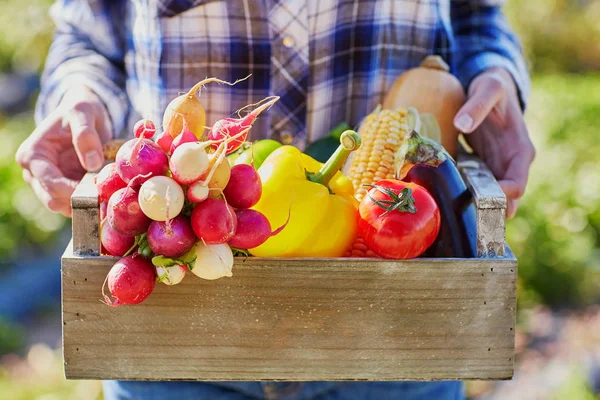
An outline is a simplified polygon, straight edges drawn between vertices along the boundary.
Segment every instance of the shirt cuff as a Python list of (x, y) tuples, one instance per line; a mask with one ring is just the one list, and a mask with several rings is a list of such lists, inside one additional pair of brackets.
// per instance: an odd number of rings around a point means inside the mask
[(500, 67), (505, 69), (511, 74), (516, 85), (518, 95), (522, 111), (526, 110), (527, 101), (529, 97), (531, 88), (529, 76), (525, 65), (517, 67), (513, 61), (496, 53), (482, 53), (472, 57), (465, 63), (458, 68), (457, 76), (467, 91), (473, 79), (481, 73), (488, 69), (495, 67)]
[(108, 113), (112, 130), (112, 134), (113, 138), (120, 138), (124, 135), (129, 109), (129, 104), (126, 96), (122, 90), (106, 77), (80, 72), (65, 73), (60, 73), (60, 76), (54, 76), (47, 82), (38, 99), (38, 107), (36, 113), (36, 119), (38, 123), (45, 118), (57, 108), (65, 94), (69, 89), (79, 86), (85, 86), (94, 92), (104, 104)]

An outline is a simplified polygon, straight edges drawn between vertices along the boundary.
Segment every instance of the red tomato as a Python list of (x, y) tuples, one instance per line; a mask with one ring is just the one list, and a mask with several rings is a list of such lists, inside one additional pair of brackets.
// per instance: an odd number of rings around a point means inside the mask
[(368, 247), (381, 257), (395, 259), (406, 259), (418, 257), (422, 254), (433, 244), (440, 230), (441, 218), (439, 209), (433, 197), (422, 187), (416, 184), (391, 179), (379, 181), (365, 196), (359, 206), (358, 229)]

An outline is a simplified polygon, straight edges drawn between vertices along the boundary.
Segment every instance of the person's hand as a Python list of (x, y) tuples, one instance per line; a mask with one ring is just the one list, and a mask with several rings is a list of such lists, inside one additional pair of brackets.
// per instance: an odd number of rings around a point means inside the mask
[(111, 139), (110, 121), (105, 106), (92, 91), (84, 87), (77, 87), (68, 91), (55, 111), (47, 117), (21, 145), (16, 154), (16, 160), (23, 168), (23, 179), (31, 185), (35, 193), (45, 206), (51, 210), (71, 217), (70, 198), (76, 186), (86, 171), (96, 171), (102, 167), (103, 161), (102, 143)]
[(525, 192), (530, 166), (535, 156), (535, 149), (530, 139), (524, 120), (515, 84), (510, 73), (506, 70), (501, 68), (492, 68), (482, 73), (473, 80), (468, 91), (468, 99), (462, 109), (457, 113), (454, 124), (457, 129), (465, 134), (467, 142), (489, 167), (497, 179), (507, 198), (507, 217), (511, 218), (515, 215), (519, 200)]

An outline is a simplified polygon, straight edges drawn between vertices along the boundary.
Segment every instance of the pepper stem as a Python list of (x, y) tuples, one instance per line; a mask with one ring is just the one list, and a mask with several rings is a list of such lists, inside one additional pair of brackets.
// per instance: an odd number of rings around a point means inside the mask
[(413, 166), (417, 164), (423, 164), (437, 167), (443, 163), (446, 159), (451, 157), (440, 144), (428, 138), (420, 136), (414, 129), (395, 154), (395, 174), (397, 179), (402, 180), (408, 173)]
[(351, 130), (347, 130), (340, 135), (340, 145), (337, 149), (317, 173), (307, 174), (307, 178), (311, 181), (317, 183), (327, 186), (329, 182), (337, 172), (341, 169), (351, 152), (359, 148), (361, 144), (361, 139), (357, 132)]

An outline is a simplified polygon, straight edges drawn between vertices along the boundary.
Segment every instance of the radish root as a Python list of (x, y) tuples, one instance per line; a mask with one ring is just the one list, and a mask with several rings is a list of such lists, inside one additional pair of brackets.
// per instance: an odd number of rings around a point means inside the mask
[(101, 299), (101, 302), (107, 305), (112, 307), (116, 307), (120, 305), (119, 301), (117, 299), (116, 301), (112, 301), (109, 296), (105, 294), (105, 288), (108, 278), (108, 273), (107, 275), (102, 286), (102, 293), (104, 300), (103, 302)]
[(195, 96), (200, 89), (207, 84), (210, 83), (214, 82), (227, 85), (232, 86), (236, 85), (238, 83), (248, 79), (251, 75), (251, 74), (245, 77), (246, 78), (239, 79), (232, 83), (216, 78), (207, 78), (199, 82), (195, 85), (188, 91), (186, 95), (189, 97), (191, 97)]

